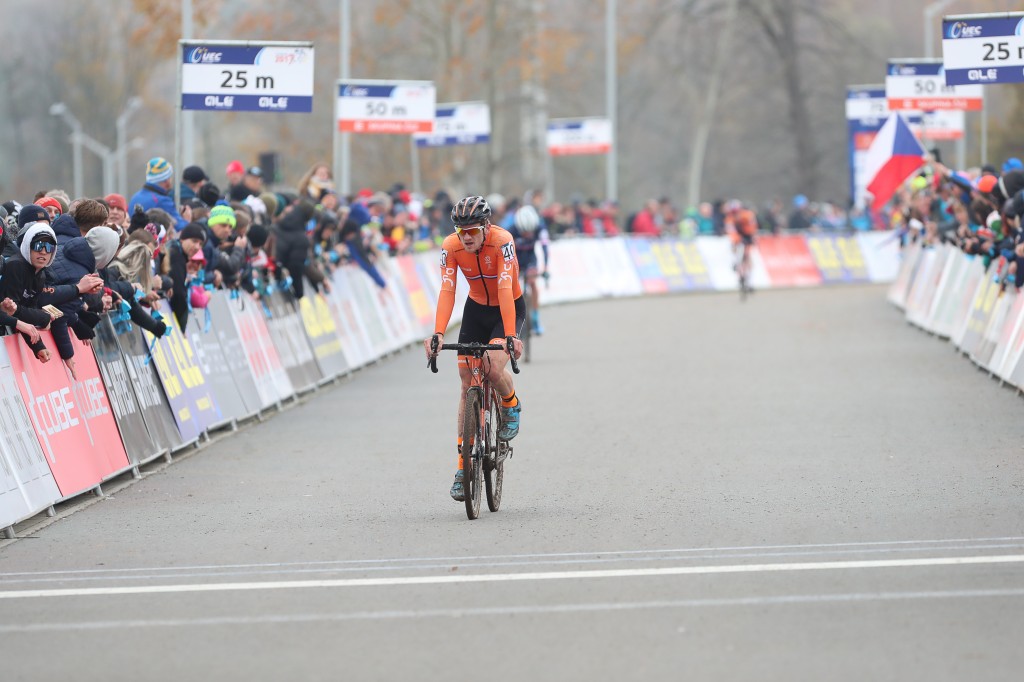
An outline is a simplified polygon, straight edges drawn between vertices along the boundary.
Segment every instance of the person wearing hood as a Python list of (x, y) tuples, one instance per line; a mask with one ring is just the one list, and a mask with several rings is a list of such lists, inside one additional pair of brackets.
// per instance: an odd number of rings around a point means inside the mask
[[(50, 226), (43, 222), (28, 224), (19, 247), (19, 253), (6, 262), (3, 275), (0, 279), (0, 300), (4, 305), (6, 313), (18, 321), (17, 330), (22, 332), (37, 357), (44, 361), (49, 360), (49, 354), (34, 328), (46, 329), (52, 322), (55, 340), (60, 337), (67, 338), (66, 321), (61, 318), (55, 320), (40, 308), (46, 305), (63, 306), (83, 295), (97, 292), (102, 286), (102, 281), (98, 276), (87, 273), (76, 281), (53, 286), (48, 285), (45, 270), (52, 264), (57, 248), (56, 235)], [(26, 329), (26, 324), (33, 328)]]
[(17, 256), (19, 252), (19, 246), (22, 238), (26, 232), (28, 226), (38, 222), (49, 224), (50, 220), (49, 215), (45, 209), (35, 204), (27, 204), (21, 208), (17, 215), (15, 229), (14, 227), (13, 234), (9, 235), (10, 239), (3, 249), (2, 256), (5, 260)]
[(275, 239), (274, 259), (279, 264), (278, 273), (282, 267), (287, 269), (292, 279), (292, 288), (296, 299), (301, 299), (304, 295), (303, 276), (305, 265), (311, 246), (306, 230), (306, 225), (313, 217), (315, 210), (312, 202), (300, 200), (284, 214), (273, 228)]

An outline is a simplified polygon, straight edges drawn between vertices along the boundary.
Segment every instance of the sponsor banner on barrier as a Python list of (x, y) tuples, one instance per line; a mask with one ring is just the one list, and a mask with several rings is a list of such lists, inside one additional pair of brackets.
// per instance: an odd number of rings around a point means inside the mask
[(938, 333), (938, 322), (939, 310), (942, 305), (949, 287), (950, 281), (955, 272), (956, 264), (959, 260), (955, 251), (947, 245), (940, 244), (934, 247), (937, 254), (938, 265), (937, 282), (935, 289), (932, 294), (929, 307), (923, 312), (922, 325), (926, 329), (934, 333)]
[(861, 248), (861, 253), (864, 259), (870, 282), (892, 282), (896, 279), (902, 259), (899, 239), (892, 230), (883, 232), (874, 232), (858, 233), (856, 238)]
[(960, 343), (960, 348), (967, 353), (973, 355), (978, 346), (987, 327), (999, 295), (1000, 285), (994, 280), (999, 273), (999, 264), (995, 264), (984, 275), (975, 295), (967, 321), (966, 330)]
[(244, 416), (253, 415), (268, 406), (263, 401), (252, 370), (248, 361), (246, 349), (242, 342), (235, 325), (230, 308), (235, 307), (256, 305), (251, 299), (243, 298), (245, 294), (240, 292), (236, 298), (230, 298), (227, 292), (215, 291), (208, 304), (212, 317), (212, 332), (216, 335), (232, 378), (244, 405)]
[(382, 356), (389, 351), (389, 338), (379, 312), (378, 307), (373, 301), (375, 294), (371, 289), (378, 289), (377, 285), (360, 269), (348, 268), (342, 275), (343, 286), (339, 294), (344, 297), (348, 297), (352, 301), (357, 319), (365, 332), (369, 345), (369, 352), (367, 361), (371, 361)]
[(413, 320), (417, 326), (417, 336), (426, 336), (432, 333), (435, 320), (435, 308), (432, 306), (418, 269), (416, 260), (411, 256), (400, 256), (395, 259), (397, 270), (407, 294)]
[(1011, 301), (1011, 295), (997, 288), (995, 301), (987, 323), (975, 348), (971, 355), (971, 359), (980, 366), (988, 369), (996, 348), (999, 339), (1001, 328), (1005, 324)]
[(154, 337), (149, 332), (143, 331), (177, 426), (184, 442), (193, 441), (210, 426), (220, 422), (223, 418), (201, 370), (196, 362), (195, 352), (187, 338), (182, 333), (176, 318), (171, 312), (167, 301), (160, 301), (159, 310), (170, 331), (154, 343)]
[(387, 288), (378, 292), (378, 301), (385, 319), (391, 323), (394, 345), (393, 349), (397, 349), (414, 340), (421, 337), (421, 333), (416, 329), (416, 322), (400, 271), (395, 259), (391, 258), (386, 260), (386, 280), (390, 283)]
[[(248, 409), (236, 384), (233, 371), (214, 329), (212, 311), (208, 308), (204, 310), (193, 310), (185, 334), (195, 354), (195, 360), (216, 403), (220, 413), (220, 422), (224, 423), (250, 416), (252, 412)], [(223, 291), (214, 293), (223, 295)]]
[(869, 276), (859, 241), (855, 236), (807, 235), (807, 244), (812, 257), (821, 274), (823, 283), (845, 283), (869, 281)]
[(985, 269), (980, 259), (974, 258), (969, 264), (967, 271), (967, 276), (964, 288), (958, 294), (959, 299), (957, 303), (954, 317), (953, 332), (949, 339), (959, 348), (967, 331), (975, 299), (979, 291), (985, 284)]
[(706, 266), (695, 242), (678, 239), (663, 239), (652, 244), (652, 252), (664, 277), (670, 291), (684, 291), (706, 289), (711, 288), (711, 283)]
[(669, 286), (653, 250), (654, 240), (639, 238), (628, 238), (626, 241), (628, 249), (632, 257), (634, 267), (641, 281), (644, 293), (649, 294), (665, 293), (669, 291)]
[[(316, 360), (324, 377), (334, 377), (347, 372), (348, 366), (342, 348), (342, 339), (325, 294), (317, 292), (299, 299), (299, 307), (302, 321)], [(311, 286), (306, 291), (313, 291)]]
[(934, 248), (927, 248), (922, 254), (918, 270), (907, 296), (906, 305), (906, 313), (908, 321), (917, 326), (925, 327), (926, 316), (931, 307), (931, 302), (940, 281), (945, 262)]
[(1004, 379), (1008, 379), (1008, 371), (1004, 377), (1003, 370), (1011, 350), (1014, 336), (1017, 331), (1020, 319), (1022, 297), (1016, 291), (1008, 289), (1004, 294), (1005, 303), (1006, 307), (999, 327), (994, 330), (996, 344), (988, 366), (990, 371)]
[(172, 450), (180, 447), (183, 441), (165, 393), (141, 331), (133, 326), (120, 330), (115, 329), (117, 343), (126, 365), (135, 395), (154, 445), (162, 451)]
[(347, 268), (340, 268), (332, 274), (332, 288), (328, 298), (330, 309), (335, 321), (345, 357), (349, 367), (353, 369), (363, 366), (372, 359), (370, 355), (370, 344), (363, 326), (358, 318), (348, 282)]
[(96, 335), (92, 345), (98, 365), (123, 442), (131, 462), (136, 465), (147, 461), (160, 454), (162, 449), (155, 444), (146, 425), (141, 408), (132, 385), (132, 379), (117, 341), (115, 329), (108, 316), (103, 316), (100, 322), (95, 328)]
[(267, 309), (270, 313), (266, 321), (273, 342), (293, 386), (298, 390), (306, 390), (315, 386), (323, 377), (318, 366), (291, 293), (275, 290), (266, 299)]
[(62, 497), (67, 497), (94, 487), (106, 478), (130, 466), (92, 350), (71, 334), (77, 378), (73, 379), (58, 354), (50, 332), (43, 332), (42, 337), (52, 357), (48, 363), (40, 363), (20, 337), (4, 337), (13, 372), (41, 447)]
[(260, 309), (260, 303), (243, 300), (243, 305), (229, 305), (229, 311), (245, 353), (246, 360), (254, 379), (262, 408), (273, 406), (294, 393), (290, 381), (270, 340), (263, 313)]
[[(617, 237), (608, 239), (590, 240), (576, 240), (577, 247), (582, 251), (582, 256), (589, 265), (593, 274), (593, 281), (597, 284), (598, 290), (597, 294), (603, 296), (631, 296), (640, 295), (643, 290), (642, 284), (633, 266), (632, 258), (624, 239)], [(550, 276), (544, 283), (541, 304), (546, 302)]]
[(958, 304), (963, 292), (966, 288), (966, 283), (969, 276), (969, 262), (962, 253), (954, 249), (950, 249), (950, 253), (947, 263), (947, 271), (944, 275), (945, 280), (941, 294), (937, 301), (932, 319), (932, 328), (936, 334), (944, 338), (949, 338), (953, 332)]
[(597, 298), (601, 292), (593, 271), (583, 253), (578, 247), (579, 239), (567, 239), (553, 242), (549, 247), (550, 262), (548, 267), (549, 277), (544, 284), (544, 290), (540, 297), (541, 302), (557, 303), (568, 301), (586, 300)]
[(907, 295), (920, 259), (922, 249), (921, 244), (914, 242), (901, 252), (901, 260), (896, 277), (889, 289), (888, 300), (899, 308), (905, 308)]
[(1019, 388), (1024, 387), (1024, 295), (1018, 295), (1011, 313), (1011, 323), (1012, 329), (1006, 354), (998, 375)]
[(822, 284), (822, 276), (811, 254), (806, 241), (802, 236), (792, 235), (767, 235), (758, 238), (756, 251), (759, 253), (773, 287), (812, 286)]
[(42, 450), (28, 414), (4, 343), (0, 343), (0, 528), (9, 526), (48, 507), (58, 500), (61, 496)]

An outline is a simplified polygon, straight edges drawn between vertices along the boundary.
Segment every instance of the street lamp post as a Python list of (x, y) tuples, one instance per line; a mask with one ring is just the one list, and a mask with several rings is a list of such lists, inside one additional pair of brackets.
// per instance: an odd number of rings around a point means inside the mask
[(127, 150), (135, 147), (126, 143), (126, 130), (128, 120), (133, 112), (142, 106), (142, 100), (138, 97), (131, 97), (127, 102), (125, 108), (116, 120), (117, 140), (116, 152), (118, 177), (116, 185), (120, 194), (127, 196), (128, 187), (127, 174)]
[(79, 133), (81, 143), (101, 158), (103, 170), (102, 191), (104, 195), (112, 193), (115, 187), (114, 176), (115, 154), (110, 148), (91, 137), (83, 133)]
[[(924, 51), (925, 57), (930, 59), (934, 57), (934, 21), (936, 16), (946, 7), (954, 1), (952, 0), (938, 0), (924, 7), (923, 14), (924, 44)], [(963, 169), (966, 163), (966, 129), (963, 136), (957, 140), (956, 144), (957, 154), (957, 167)]]
[(74, 198), (83, 197), (82, 145), (82, 125), (69, 111), (67, 107), (63, 102), (52, 104), (48, 112), (54, 116), (60, 116), (72, 130), (73, 160), (73, 190)]

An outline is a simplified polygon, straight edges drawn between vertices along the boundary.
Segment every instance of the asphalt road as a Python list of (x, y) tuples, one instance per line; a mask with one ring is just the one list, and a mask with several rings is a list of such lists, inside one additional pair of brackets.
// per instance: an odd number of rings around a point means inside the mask
[(392, 357), (337, 386), (0, 549), (0, 680), (448, 680), (478, 676), (494, 680), (680, 680), (1017, 680), (1024, 668), (1024, 402), (938, 340), (908, 326), (880, 287), (760, 292), (745, 304), (723, 294), (596, 302), (545, 310), (546, 333), (516, 384), (524, 403), (523, 426), (508, 468), (502, 510), (471, 522), (447, 494), (455, 468), (454, 440), (458, 377), (451, 357), (432, 376), (417, 349)]

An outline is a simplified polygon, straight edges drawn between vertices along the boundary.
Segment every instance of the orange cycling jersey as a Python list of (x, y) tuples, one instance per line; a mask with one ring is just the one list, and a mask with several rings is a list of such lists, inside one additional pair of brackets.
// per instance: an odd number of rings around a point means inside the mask
[(741, 235), (750, 237), (757, 233), (758, 227), (757, 218), (753, 211), (746, 209), (738, 211), (732, 219), (731, 222), (735, 230)]
[(443, 334), (447, 328), (455, 304), (456, 267), (462, 270), (470, 286), (469, 297), (477, 303), (490, 306), (499, 306), (506, 337), (516, 334), (515, 323), (516, 319), (515, 302), (522, 294), (519, 279), (519, 272), (513, 237), (508, 231), (490, 224), (482, 248), (476, 253), (471, 253), (466, 250), (457, 234), (451, 234), (443, 241), (440, 260), (441, 286), (436, 313), (435, 332)]

